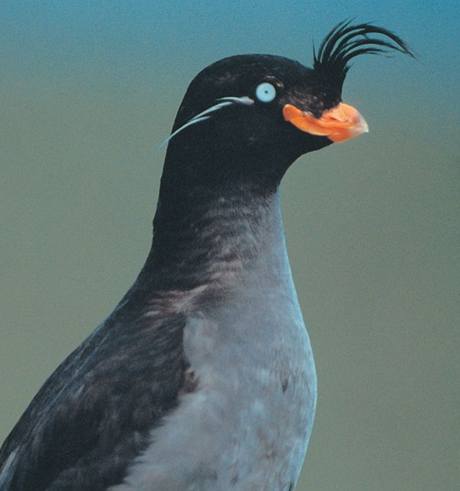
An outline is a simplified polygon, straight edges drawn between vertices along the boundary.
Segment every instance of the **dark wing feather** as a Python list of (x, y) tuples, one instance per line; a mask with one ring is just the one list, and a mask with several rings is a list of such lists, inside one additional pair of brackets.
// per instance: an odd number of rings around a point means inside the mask
[[(58, 490), (101, 491), (122, 481), (129, 463), (147, 446), (150, 429), (158, 423), (166, 412), (176, 405), (178, 392), (183, 384), (185, 364), (182, 345), (183, 318), (179, 315), (171, 315), (156, 321), (145, 316), (128, 320), (121, 315), (113, 315), (61, 364), (42, 387), (0, 449), (0, 481), (2, 491), (46, 491)], [(16, 451), (14, 460), (9, 456)]]

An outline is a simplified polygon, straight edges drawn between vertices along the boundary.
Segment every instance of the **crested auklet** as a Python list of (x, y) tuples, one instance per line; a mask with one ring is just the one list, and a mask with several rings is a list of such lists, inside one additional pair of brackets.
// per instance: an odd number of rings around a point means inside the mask
[(191, 83), (179, 109), (168, 144), (150, 253), (138, 278), (111, 315), (55, 370), (34, 398), (2, 446), (0, 453), (0, 490), (5, 491), (206, 491), (293, 490), (299, 476), (313, 424), (317, 390), (313, 355), (296, 294), (287, 255), (278, 192), (280, 181), (291, 164), (301, 155), (367, 132), (367, 124), (357, 110), (341, 101), (342, 86), (352, 57), (392, 50), (412, 54), (401, 38), (386, 29), (370, 24), (341, 23), (333, 28), (315, 53), (312, 69), (286, 58), (269, 55), (240, 55), (223, 59), (202, 70)]

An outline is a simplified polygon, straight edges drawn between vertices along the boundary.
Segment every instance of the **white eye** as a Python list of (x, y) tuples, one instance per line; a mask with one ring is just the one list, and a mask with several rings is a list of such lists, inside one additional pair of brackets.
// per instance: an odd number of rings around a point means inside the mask
[(256, 89), (256, 97), (262, 102), (269, 102), (273, 101), (276, 96), (276, 91), (275, 87), (271, 84), (267, 82), (266, 82), (259, 84)]

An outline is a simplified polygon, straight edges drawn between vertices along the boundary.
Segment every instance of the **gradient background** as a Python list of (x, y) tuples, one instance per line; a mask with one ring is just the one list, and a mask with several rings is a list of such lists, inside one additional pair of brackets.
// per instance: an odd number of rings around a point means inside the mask
[(382, 1), (167, 1), (46, 1), (24, 2), (3, 0), (0, 4), (0, 289), (0, 441), (5, 437), (49, 373), (112, 309), (138, 273), (149, 247), (151, 224), (163, 158), (158, 143), (167, 135), (180, 100), (191, 78), (203, 67), (221, 57), (238, 53), (263, 52), (284, 55), (310, 64), (312, 39), (318, 42), (335, 23), (347, 17), (375, 21), (400, 33), (420, 56), (418, 62), (399, 56), (390, 59), (371, 57), (356, 60), (345, 85), (344, 99), (358, 107), (370, 124), (371, 134), (344, 145), (336, 145), (298, 160), (283, 182), (283, 199), (289, 249), (298, 291), (316, 354), (320, 390), (317, 419), (299, 490), (331, 491), (458, 490), (460, 454), (459, 288), (460, 192), (458, 82), (460, 78), (458, 2)]

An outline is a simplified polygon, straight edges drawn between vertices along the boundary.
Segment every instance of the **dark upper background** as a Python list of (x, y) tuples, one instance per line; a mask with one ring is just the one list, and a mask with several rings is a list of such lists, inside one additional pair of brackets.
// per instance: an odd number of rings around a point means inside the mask
[(263, 52), (287, 56), (309, 64), (313, 37), (318, 42), (338, 20), (355, 15), (359, 21), (373, 20), (401, 34), (419, 54), (418, 63), (404, 57), (357, 59), (345, 84), (344, 99), (358, 107), (370, 124), (370, 134), (344, 145), (336, 145), (300, 159), (290, 171), (283, 184), (284, 209), (290, 255), (299, 295), (315, 349), (320, 391), (317, 422), (299, 490), (406, 491), (455, 490), (458, 484), (459, 332), (460, 153), (458, 132), (459, 16), (456, 2), (340, 1), (246, 2), (110, 1), (88, 2), (69, 0), (65, 2), (2, 2), (0, 6), (0, 331), (0, 441), (6, 435), (48, 374), (110, 311), (134, 279), (147, 252), (163, 153), (157, 146), (168, 133), (181, 98), (191, 78), (205, 65), (229, 54)]

